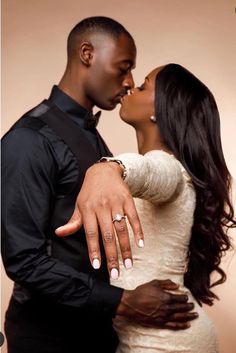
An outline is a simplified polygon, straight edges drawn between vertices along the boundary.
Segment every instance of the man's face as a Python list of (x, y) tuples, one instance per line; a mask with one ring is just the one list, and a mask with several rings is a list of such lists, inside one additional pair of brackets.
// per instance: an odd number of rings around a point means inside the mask
[(114, 39), (108, 36), (98, 36), (95, 41), (93, 57), (87, 76), (87, 85), (86, 94), (88, 99), (101, 109), (110, 110), (114, 109), (124, 94), (135, 85), (134, 83), (131, 71), (135, 66), (136, 56), (136, 48), (134, 43), (130, 38), (123, 34), (122, 33), (118, 39)]

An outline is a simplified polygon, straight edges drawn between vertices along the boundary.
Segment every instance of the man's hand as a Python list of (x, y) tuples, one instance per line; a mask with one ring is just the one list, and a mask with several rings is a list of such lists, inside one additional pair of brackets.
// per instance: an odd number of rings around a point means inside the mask
[(190, 327), (189, 321), (198, 318), (198, 313), (190, 312), (194, 307), (193, 303), (187, 303), (188, 299), (188, 296), (184, 294), (174, 294), (167, 292), (178, 289), (178, 285), (169, 280), (154, 280), (139, 286), (133, 290), (124, 290), (122, 298), (115, 315), (120, 315), (131, 321), (135, 322), (143, 326), (149, 327), (170, 329), (174, 330), (183, 329)]
[(134, 234), (135, 240), (138, 246), (142, 247), (144, 243), (142, 229), (132, 196), (127, 186), (121, 177), (121, 167), (116, 163), (111, 162), (107, 163), (100, 163), (94, 165), (87, 170), (83, 185), (77, 199), (74, 213), (69, 221), (65, 226), (59, 227), (56, 231), (57, 236), (65, 236), (73, 233), (79, 229), (83, 223), (87, 240), (90, 261), (94, 268), (99, 268), (101, 263), (101, 257), (99, 245), (99, 238), (98, 227), (100, 227), (107, 260), (108, 269), (112, 278), (117, 278), (119, 271), (117, 245), (116, 247), (115, 231), (118, 238), (124, 265), (128, 268), (132, 266), (132, 257), (126, 221), (123, 217), (120, 221), (113, 221), (117, 214), (126, 215)]

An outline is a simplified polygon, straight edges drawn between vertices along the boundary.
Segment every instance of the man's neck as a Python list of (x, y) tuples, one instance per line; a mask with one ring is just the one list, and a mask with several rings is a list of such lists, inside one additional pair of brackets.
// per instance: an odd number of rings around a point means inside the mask
[(82, 78), (81, 77), (81, 81), (77, 79), (73, 79), (73, 77), (78, 77), (73, 74), (72, 70), (67, 69), (61, 80), (58, 85), (59, 88), (83, 107), (88, 110), (92, 110), (94, 105), (86, 96), (84, 91), (83, 82)]

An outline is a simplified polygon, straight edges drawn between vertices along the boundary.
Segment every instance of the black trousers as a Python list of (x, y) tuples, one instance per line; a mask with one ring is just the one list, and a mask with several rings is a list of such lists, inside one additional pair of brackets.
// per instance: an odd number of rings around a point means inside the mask
[(8, 353), (93, 353), (97, 352), (108, 353), (115, 353), (118, 342), (115, 332), (113, 331), (111, 319), (93, 314), (83, 313), (77, 310), (47, 303), (39, 301), (32, 301), (22, 304), (19, 303), (12, 298), (9, 305), (6, 315), (5, 326), (5, 331), (8, 348)]

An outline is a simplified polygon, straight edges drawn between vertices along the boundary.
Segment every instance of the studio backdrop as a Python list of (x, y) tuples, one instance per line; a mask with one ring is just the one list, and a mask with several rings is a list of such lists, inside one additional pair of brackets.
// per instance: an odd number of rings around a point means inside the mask
[[(236, 122), (236, 109), (235, 105), (236, 89), (236, 2), (232, 0), (128, 0), (122, 1), (112, 0), (2, 0), (2, 135), (24, 113), (49, 95), (52, 85), (57, 84), (64, 71), (66, 60), (66, 39), (71, 28), (83, 18), (98, 15), (109, 16), (119, 21), (128, 29), (135, 39), (138, 50), (137, 64), (134, 73), (135, 83), (140, 84), (147, 73), (158, 66), (172, 62), (181, 64), (190, 70), (208, 86), (216, 98), (221, 117), (222, 142), (226, 160), (229, 169), (234, 178), (236, 177), (236, 146), (235, 142)], [(212, 307), (207, 309), (217, 328), (220, 342), (220, 353), (236, 353), (236, 337), (235, 333), (236, 321), (236, 259), (233, 250), (224, 260), (223, 265), (228, 277), (227, 282), (215, 290), (220, 299)], [(114, 112), (103, 112), (99, 130), (114, 154), (137, 151), (134, 130), (119, 120), (119, 106)], [(2, 326), (12, 287), (12, 283), (6, 276), (2, 267), (1, 289), (2, 306), (1, 304)], [(6, 343), (1, 352), (6, 353)], [(236, 239), (236, 234), (231, 234)]]

